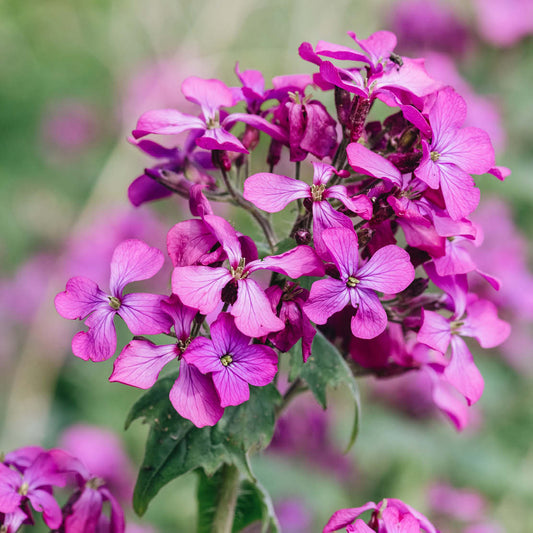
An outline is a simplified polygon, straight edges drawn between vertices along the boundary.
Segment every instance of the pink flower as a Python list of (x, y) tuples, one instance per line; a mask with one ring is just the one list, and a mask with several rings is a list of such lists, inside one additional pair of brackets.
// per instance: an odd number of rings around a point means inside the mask
[(250, 344), (252, 339), (238, 331), (234, 324), (234, 319), (228, 313), (221, 313), (210, 329), (212, 338), (198, 337), (192, 341), (189, 347), (183, 354), (187, 363), (197, 368), (204, 374), (211, 373), (214, 385), (219, 395), (222, 407), (241, 404), (249, 399), (249, 384), (256, 386), (265, 386), (272, 381), (277, 372), (277, 356), (274, 350), (270, 347), (258, 344)]
[(351, 331), (357, 337), (368, 339), (376, 337), (387, 327), (387, 315), (376, 293), (378, 291), (388, 294), (395, 294), (405, 289), (414, 280), (414, 269), (406, 251), (394, 245), (388, 245), (378, 250), (365, 265), (359, 266), (358, 240), (355, 232), (346, 228), (333, 228), (323, 231), (324, 241), (340, 274), (340, 279), (331, 278), (317, 281), (312, 285), (309, 299), (304, 306), (305, 313), (317, 324), (325, 324), (328, 318), (348, 305), (352, 306), (356, 311), (351, 320)]
[(312, 203), (314, 239), (315, 248), (321, 257), (327, 257), (328, 251), (322, 239), (322, 233), (326, 228), (337, 227), (353, 228), (353, 224), (348, 216), (334, 209), (327, 200), (328, 198), (342, 202), (346, 208), (358, 214), (363, 218), (368, 219), (372, 217), (372, 205), (369, 199), (364, 195), (349, 197), (345, 185), (335, 185), (327, 188), (327, 183), (335, 174), (345, 177), (344, 173), (337, 172), (335, 168), (323, 163), (313, 162), (314, 172), (312, 185), (286, 176), (268, 173), (259, 173), (251, 176), (244, 182), (244, 197), (259, 208), (271, 213), (281, 211), (292, 201), (299, 199), (309, 199)]
[(223, 267), (187, 266), (175, 268), (172, 277), (172, 289), (184, 304), (197, 309), (203, 314), (207, 314), (215, 310), (222, 300), (231, 306), (230, 312), (234, 317), (237, 328), (246, 335), (253, 337), (260, 337), (274, 331), (281, 331), (285, 324), (275, 315), (265, 294), (257, 282), (248, 277), (253, 272), (264, 269), (280, 273), (295, 279), (304, 275), (323, 275), (324, 267), (314, 250), (308, 246), (299, 246), (278, 256), (268, 256), (261, 260), (256, 260), (246, 263), (237, 234), (231, 225), (220, 217), (208, 215), (202, 220), (209, 226), (227, 254), (230, 270)]
[(170, 321), (160, 308), (161, 295), (140, 293), (123, 294), (124, 287), (130, 282), (148, 279), (156, 274), (161, 268), (164, 262), (163, 254), (158, 250), (149, 246), (141, 241), (133, 239), (122, 242), (115, 250), (111, 262), (110, 294), (104, 293), (94, 281), (83, 277), (73, 277), (67, 283), (66, 290), (55, 297), (55, 306), (60, 315), (68, 319), (85, 319), (90, 330), (79, 332), (75, 335), (72, 342), (73, 353), (84, 360), (101, 361), (108, 359), (114, 354), (116, 347), (116, 335), (113, 319), (116, 313), (124, 320), (134, 335), (155, 334), (169, 331)]
[(154, 385), (163, 367), (172, 361), (180, 361), (180, 372), (170, 392), (170, 401), (180, 415), (190, 420), (198, 427), (211, 426), (217, 423), (224, 411), (220, 404), (220, 400), (214, 387), (211, 376), (202, 374), (197, 368), (188, 364), (184, 356), (185, 352), (189, 349), (191, 326), (196, 315), (197, 311), (182, 304), (177, 297), (174, 295), (161, 303), (162, 308), (173, 321), (177, 342), (173, 344), (158, 346), (148, 340), (133, 340), (124, 348), (119, 356), (115, 361), (114, 368), (109, 380), (113, 382), (118, 382), (144, 389), (148, 389)]
[(244, 122), (262, 131), (281, 141), (286, 141), (286, 135), (281, 129), (259, 116), (242, 113), (234, 113), (225, 117), (220, 108), (232, 106), (236, 103), (232, 91), (222, 82), (216, 79), (204, 79), (196, 77), (189, 77), (183, 83), (181, 89), (187, 99), (201, 106), (203, 116), (199, 117), (185, 114), (173, 109), (164, 109), (145, 112), (138, 120), (136, 128), (133, 132), (134, 138), (140, 138), (149, 134), (175, 135), (186, 131), (196, 130), (202, 133), (195, 142), (198, 146), (207, 150), (226, 150), (243, 153), (249, 153), (239, 139), (227, 131), (237, 122)]
[(470, 174), (482, 174), (488, 172), (494, 165), (494, 151), (487, 133), (475, 127), (462, 128), (466, 115), (466, 103), (453, 89), (447, 88), (438, 92), (437, 96), (429, 111), (429, 122), (431, 130), (431, 142), (422, 141), (423, 155), (420, 165), (415, 172), (416, 176), (434, 189), (441, 188), (448, 213), (454, 221), (469, 215), (479, 204), (479, 192)]

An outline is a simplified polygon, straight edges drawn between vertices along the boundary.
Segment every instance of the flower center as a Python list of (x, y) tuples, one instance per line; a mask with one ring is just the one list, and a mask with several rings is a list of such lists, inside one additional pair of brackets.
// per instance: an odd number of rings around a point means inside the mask
[(464, 321), (458, 320), (454, 321), (453, 320), (450, 324), (451, 333), (453, 334), (458, 332), (459, 329), (464, 325)]
[(431, 152), (430, 153), (430, 157), (433, 162), (437, 162), (439, 160), (440, 156), (439, 152), (433, 151)]
[(120, 307), (121, 306), (121, 302), (119, 298), (113, 296), (109, 296), (111, 297), (108, 297), (110, 307), (114, 309), (114, 310), (118, 310)]
[(19, 489), (18, 488), (18, 493), (22, 496), (26, 496), (28, 493), (29, 489), (29, 485), (27, 482), (23, 482)]
[(180, 353), (180, 358), (181, 356), (181, 354), (184, 352), (191, 342), (191, 338), (189, 337), (184, 341), (180, 339), (177, 342), (177, 346)]
[(104, 485), (105, 485), (105, 481), (101, 478), (97, 477), (96, 477), (89, 479), (86, 483), (86, 487), (95, 490)]
[(323, 184), (318, 185), (312, 184), (311, 187), (312, 200), (316, 202), (320, 201), (324, 200), (323, 199), (322, 195), (325, 190), (326, 186)]
[(219, 111), (216, 111), (215, 115), (207, 119), (206, 122), (207, 129), (215, 129), (220, 127), (220, 115)]
[(357, 286), (360, 282), (360, 280), (359, 280), (353, 276), (349, 276), (346, 282), (346, 285), (351, 288), (353, 288)]
[(233, 361), (232, 355), (230, 354), (226, 354), (220, 358), (221, 363), (224, 367), (228, 367)]
[(230, 267), (230, 270), (233, 277), (238, 280), (240, 279), (244, 279), (248, 276), (248, 272), (245, 272), (245, 259), (241, 258), (237, 267), (237, 268)]

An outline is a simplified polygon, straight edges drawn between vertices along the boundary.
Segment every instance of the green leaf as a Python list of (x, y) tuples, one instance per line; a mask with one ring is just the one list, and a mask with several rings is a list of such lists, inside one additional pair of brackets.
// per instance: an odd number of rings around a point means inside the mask
[(341, 354), (334, 345), (329, 342), (320, 331), (317, 331), (312, 344), (312, 354), (305, 364), (302, 360), (300, 351), (292, 351), (291, 358), (290, 379), (294, 380), (298, 377), (304, 380), (324, 410), (327, 406), (326, 391), (328, 387), (336, 388), (341, 384), (345, 384), (354, 400), (355, 406), (354, 422), (348, 446), (346, 452), (350, 449), (354, 443), (358, 433), (360, 414), (360, 399), (358, 385), (352, 372)]
[(174, 479), (201, 466), (208, 475), (215, 473), (223, 463), (234, 464), (252, 478), (246, 453), (253, 449), (260, 449), (268, 444), (273, 436), (275, 419), (275, 408), (280, 399), (279, 394), (273, 385), (265, 387), (250, 387), (250, 400), (238, 406), (226, 408), (224, 415), (215, 427), (196, 428), (190, 421), (183, 418), (176, 412), (169, 400), (169, 392), (176, 378), (176, 373), (160, 380), (134, 404), (126, 422), (126, 429), (135, 419), (142, 418), (151, 426), (148, 436), (144, 458), (138, 477), (134, 493), (133, 504), (135, 511), (140, 515), (144, 514), (149, 503), (162, 487)]
[(278, 255), (288, 251), (296, 247), (297, 245), (296, 240), (290, 237), (287, 237), (276, 244), (275, 249), (275, 254), (273, 255)]
[[(279, 526), (270, 496), (257, 481), (253, 482), (247, 479), (242, 479), (239, 486), (232, 533), (238, 533), (251, 524), (259, 521), (262, 525), (261, 532), (279, 533)], [(220, 468), (213, 476), (207, 476), (202, 469), (198, 469), (199, 482), (197, 492), (198, 510), (198, 526), (197, 533), (212, 533), (216, 509), (220, 502), (221, 492), (224, 481), (224, 469)]]

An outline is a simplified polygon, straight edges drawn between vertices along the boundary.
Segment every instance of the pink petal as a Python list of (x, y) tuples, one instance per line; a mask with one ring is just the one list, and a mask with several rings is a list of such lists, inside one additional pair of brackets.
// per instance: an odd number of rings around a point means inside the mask
[(511, 174), (511, 170), (509, 168), (502, 166), (496, 166), (492, 168), (487, 172), (497, 177), (500, 181), (505, 181), (506, 178)]
[(451, 241), (447, 238), (446, 243), (446, 253), (443, 257), (437, 258), (434, 261), (437, 273), (441, 276), (460, 274), (465, 274), (476, 269), (476, 265), (473, 260), (469, 252), (460, 244), (460, 240)]
[(374, 530), (369, 527), (363, 520), (359, 519), (357, 519), (355, 523), (352, 525), (348, 525), (346, 529), (346, 533), (374, 533)]
[(180, 367), (179, 375), (170, 392), (170, 401), (178, 413), (185, 418), (191, 420), (196, 427), (214, 426), (222, 416), (224, 411), (220, 404), (220, 400), (210, 376), (204, 376), (199, 370), (182, 359)]
[(465, 311), (468, 289), (467, 275), (446, 276), (442, 277), (437, 274), (435, 266), (433, 262), (424, 264), (424, 269), (425, 269), (432, 282), (449, 295), (453, 302), (454, 306), (454, 317), (457, 318), (462, 317)]
[(484, 381), (464, 340), (457, 335), (453, 335), (451, 341), (452, 354), (449, 365), (445, 368), (444, 373), (445, 377), (456, 387), (459, 392), (464, 395), (469, 405), (473, 404), (479, 400), (483, 392), (484, 386)]
[(110, 505), (111, 511), (110, 521), (109, 528), (109, 533), (124, 533), (125, 529), (125, 524), (124, 513), (117, 500), (111, 493), (108, 488), (104, 486), (99, 489), (100, 493), (103, 497), (103, 499), (108, 501)]
[(63, 518), (61, 509), (59, 505), (52, 494), (44, 490), (33, 490), (28, 493), (28, 498), (36, 511), (43, 513), (44, 522), (53, 530), (57, 529), (61, 525)]
[(260, 116), (246, 113), (232, 113), (226, 117), (222, 123), (223, 128), (231, 128), (235, 123), (240, 122), (245, 123), (265, 133), (273, 139), (283, 143), (288, 143), (288, 137), (286, 131), (282, 128), (269, 122), (269, 121)]
[(148, 201), (157, 200), (171, 196), (174, 192), (156, 181), (145, 174), (143, 174), (133, 181), (128, 188), (128, 198), (133, 205), (137, 207)]
[(77, 333), (72, 340), (72, 350), (74, 354), (84, 360), (91, 360), (97, 362), (106, 360), (114, 355), (116, 348), (116, 334), (113, 319), (116, 312), (110, 307), (96, 309), (87, 319), (85, 323), (89, 328), (87, 332), (83, 331)]
[(192, 365), (196, 368), (203, 374), (208, 374), (212, 372), (220, 372), (223, 366), (219, 359), (227, 352), (218, 350), (214, 345), (213, 341), (204, 337), (196, 337), (189, 346), (183, 353), (183, 359), (190, 365)]
[(440, 164), (438, 165), (441, 175), (440, 184), (448, 213), (453, 220), (457, 220), (466, 217), (476, 209), (479, 203), (480, 196), (480, 192), (471, 176), (467, 174), (454, 165)]
[(197, 139), (196, 144), (200, 147), (206, 150), (224, 150), (247, 154), (248, 150), (243, 145), (239, 139), (221, 127), (211, 129), (207, 129), (203, 136)]
[(159, 374), (165, 365), (177, 357), (176, 345), (171, 345), (157, 346), (150, 341), (142, 340), (133, 340), (127, 345), (126, 345), (114, 363), (114, 369), (108, 380), (112, 382), (118, 382), (143, 389), (147, 389), (153, 386), (157, 380)]
[(265, 386), (273, 381), (278, 369), (278, 358), (274, 350), (268, 346), (257, 344), (247, 346), (246, 351), (232, 352), (233, 361), (227, 368), (236, 376), (248, 383), (255, 386)]
[(149, 134), (175, 135), (193, 129), (204, 130), (206, 127), (205, 122), (200, 118), (185, 114), (173, 109), (156, 110), (149, 111), (142, 114), (137, 123), (136, 128), (132, 133), (136, 139)]
[(95, 531), (102, 511), (102, 505), (103, 501), (99, 491), (92, 489), (86, 487), (79, 498), (77, 499), (72, 508), (72, 513), (66, 516), (65, 521), (65, 533), (91, 532)]
[(284, 329), (284, 323), (272, 312), (270, 304), (264, 292), (254, 280), (248, 279), (238, 280), (238, 293), (236, 302), (231, 309), (231, 313), (235, 318), (235, 324), (240, 331), (251, 337), (261, 337), (271, 332)]
[(5, 513), (14, 513), (19, 506), (22, 498), (18, 491), (18, 490), (22, 483), (22, 479), (21, 475), (10, 468), (1, 463), (0, 464), (0, 512)]
[[(247, 351), (251, 341), (250, 337), (245, 335), (236, 328), (234, 318), (227, 312), (219, 314), (215, 322), (211, 324), (210, 330), (214, 350), (219, 358), (228, 353), (232, 354)], [(219, 363), (218, 370), (221, 368)]]
[(466, 119), (467, 111), (466, 101), (451, 87), (447, 87), (439, 92), (432, 107), (429, 112), (430, 124), (434, 134), (433, 145), (442, 137), (446, 135), (451, 130), (456, 130), (460, 128)]
[(237, 267), (242, 255), (241, 245), (236, 231), (224, 218), (213, 215), (206, 215), (203, 220), (209, 227), (226, 252), (231, 266), (235, 268)]
[(408, 120), (412, 124), (419, 129), (422, 135), (427, 139), (431, 138), (432, 133), (431, 128), (427, 121), (420, 111), (417, 110), (414, 106), (410, 105), (404, 105), (406, 106), (401, 106), (401, 110), (406, 120)]
[(312, 248), (304, 245), (300, 245), (282, 254), (274, 256), (268, 256), (261, 260), (256, 260), (249, 264), (246, 270), (251, 273), (257, 270), (265, 269), (283, 274), (294, 279), (304, 276), (323, 276), (325, 272), (323, 263)]
[(422, 343), (444, 354), (447, 350), (451, 339), (451, 333), (449, 321), (441, 315), (435, 312), (422, 309), (422, 317), (423, 323), (417, 337), (418, 342)]
[(325, 324), (330, 316), (346, 307), (350, 301), (348, 289), (344, 281), (328, 278), (330, 279), (319, 280), (313, 283), (308, 300), (303, 307), (304, 312), (311, 320), (317, 324)]
[(353, 230), (353, 223), (349, 217), (343, 213), (337, 211), (325, 200), (313, 203), (312, 209), (313, 213), (313, 237), (315, 248), (319, 256), (325, 260), (330, 262), (332, 255), (332, 251), (323, 238), (324, 232), (329, 229), (336, 228), (343, 228), (355, 234)]
[(57, 311), (63, 318), (70, 319), (82, 319), (92, 312), (98, 304), (109, 302), (107, 295), (99, 289), (98, 285), (93, 281), (84, 277), (75, 277), (68, 280), (65, 291), (57, 294), (54, 301)]
[[(323, 61), (320, 65), (320, 75), (326, 82), (343, 89), (351, 93), (365, 98), (368, 97), (368, 90), (363, 88), (364, 82), (361, 76), (358, 72), (351, 72), (336, 68), (330, 61)], [(350, 83), (344, 81), (338, 72), (342, 72), (352, 82)]]
[(415, 171), (416, 177), (424, 182), (433, 189), (437, 189), (439, 187), (441, 176), (439, 165), (431, 159), (429, 146), (426, 141), (422, 140), (423, 157), (418, 167)]
[(353, 289), (349, 292), (352, 299), (352, 305), (358, 303), (356, 314), (351, 318), (351, 330), (355, 337), (365, 339), (371, 339), (376, 337), (384, 331), (388, 322), (387, 315), (378, 297), (373, 291), (363, 289), (357, 290)]
[(487, 300), (478, 300), (467, 306), (467, 317), (464, 321), (464, 325), (460, 329), (460, 334), (476, 338), (480, 344), (482, 348), (492, 348), (504, 342), (510, 334), (511, 330), (510, 324), (498, 318), (496, 306), (491, 302)]
[(335, 264), (339, 270), (341, 277), (344, 281), (349, 277), (354, 275), (357, 271), (359, 259), (357, 235), (353, 229), (343, 228), (335, 228), (325, 229), (322, 233), (322, 237), (327, 248), (332, 257)]
[(415, 272), (408, 253), (403, 249), (394, 245), (388, 245), (379, 249), (370, 259), (370, 260), (357, 271), (356, 276), (360, 281), (359, 288), (368, 288), (390, 294), (395, 294), (407, 288), (414, 278)]
[(349, 31), (348, 34), (371, 58), (374, 64), (381, 60), (387, 60), (393, 51), (397, 44), (397, 39), (395, 34), (389, 31), (382, 30), (375, 32), (365, 39), (358, 39), (355, 33)]
[(223, 407), (240, 405), (249, 399), (250, 394), (249, 390), (249, 386), (247, 382), (234, 375), (229, 369), (228, 366), (221, 371), (213, 374), (213, 382), (220, 397), (221, 406)]
[(353, 522), (359, 516), (367, 510), (373, 510), (377, 509), (377, 505), (373, 502), (369, 502), (361, 507), (356, 508), (342, 509), (335, 512), (331, 517), (324, 528), (322, 533), (331, 533), (345, 527)]
[(183, 305), (176, 295), (172, 295), (171, 297), (161, 302), (161, 309), (170, 316), (174, 324), (174, 330), (178, 339), (185, 340), (189, 337), (192, 324), (197, 312), (196, 309)]
[(119, 244), (114, 251), (111, 261), (111, 267), (110, 288), (113, 295), (120, 298), (125, 286), (130, 282), (144, 280), (151, 278), (160, 270), (164, 262), (164, 257), (161, 251), (148, 245), (142, 241), (135, 239), (129, 239)]
[(220, 107), (229, 107), (234, 105), (234, 99), (231, 90), (221, 81), (217, 79), (205, 79), (192, 76), (185, 79), (181, 86), (181, 90), (186, 99), (201, 106), (206, 118), (213, 118)]
[(168, 333), (172, 325), (170, 317), (161, 309), (161, 302), (166, 296), (146, 293), (131, 293), (124, 296), (120, 307), (117, 312), (121, 318), (125, 321), (132, 334), (136, 335)]
[(349, 197), (345, 186), (341, 185), (337, 185), (327, 188), (323, 195), (324, 198), (334, 198), (340, 201), (351, 211), (355, 213), (365, 220), (371, 220), (373, 213), (373, 205), (370, 199), (364, 194)]
[(201, 266), (192, 266), (188, 267), (178, 267), (174, 269), (172, 276), (172, 290), (180, 299), (185, 305), (197, 309), (203, 314), (207, 314), (215, 309), (221, 300), (221, 294), (222, 290), (227, 283), (233, 279), (228, 270), (224, 268), (213, 268)]
[(402, 185), (401, 173), (392, 163), (383, 157), (367, 148), (359, 143), (350, 143), (346, 149), (349, 165), (357, 172), (380, 179), (384, 179), (389, 182), (398, 186)]
[(369, 59), (364, 54), (345, 46), (319, 40), (315, 49), (317, 54), (335, 59), (355, 61), (361, 61), (369, 64)]
[(269, 173), (260, 173), (250, 176), (244, 183), (244, 197), (258, 208), (271, 213), (278, 212), (284, 209), (290, 202), (300, 198), (310, 197), (310, 186), (304, 182), (285, 176)]

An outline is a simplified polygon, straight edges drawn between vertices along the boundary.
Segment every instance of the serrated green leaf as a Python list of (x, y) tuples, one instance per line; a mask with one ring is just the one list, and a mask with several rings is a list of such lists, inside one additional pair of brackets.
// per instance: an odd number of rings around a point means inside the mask
[(234, 464), (251, 477), (247, 454), (252, 449), (259, 449), (268, 445), (273, 435), (275, 419), (275, 408), (280, 399), (279, 394), (273, 385), (265, 387), (250, 387), (250, 400), (239, 406), (226, 408), (225, 414), (215, 427), (196, 428), (190, 421), (183, 418), (175, 411), (168, 398), (169, 392), (176, 378), (175, 374), (159, 381), (135, 403), (126, 421), (127, 427), (136, 419), (143, 417), (151, 426), (148, 436), (144, 458), (138, 477), (134, 493), (133, 504), (135, 511), (140, 515), (144, 514), (150, 501), (164, 485), (183, 474), (200, 467), (209, 475), (215, 473), (223, 463)]
[(357, 436), (359, 424), (360, 400), (358, 385), (352, 372), (336, 347), (327, 340), (321, 332), (317, 331), (312, 344), (312, 353), (307, 362), (303, 363), (299, 352), (292, 352), (290, 374), (293, 380), (299, 377), (306, 383), (323, 409), (327, 407), (326, 391), (328, 387), (336, 388), (341, 384), (345, 384), (354, 400), (355, 410), (354, 425), (351, 433), (347, 451), (351, 448)]

